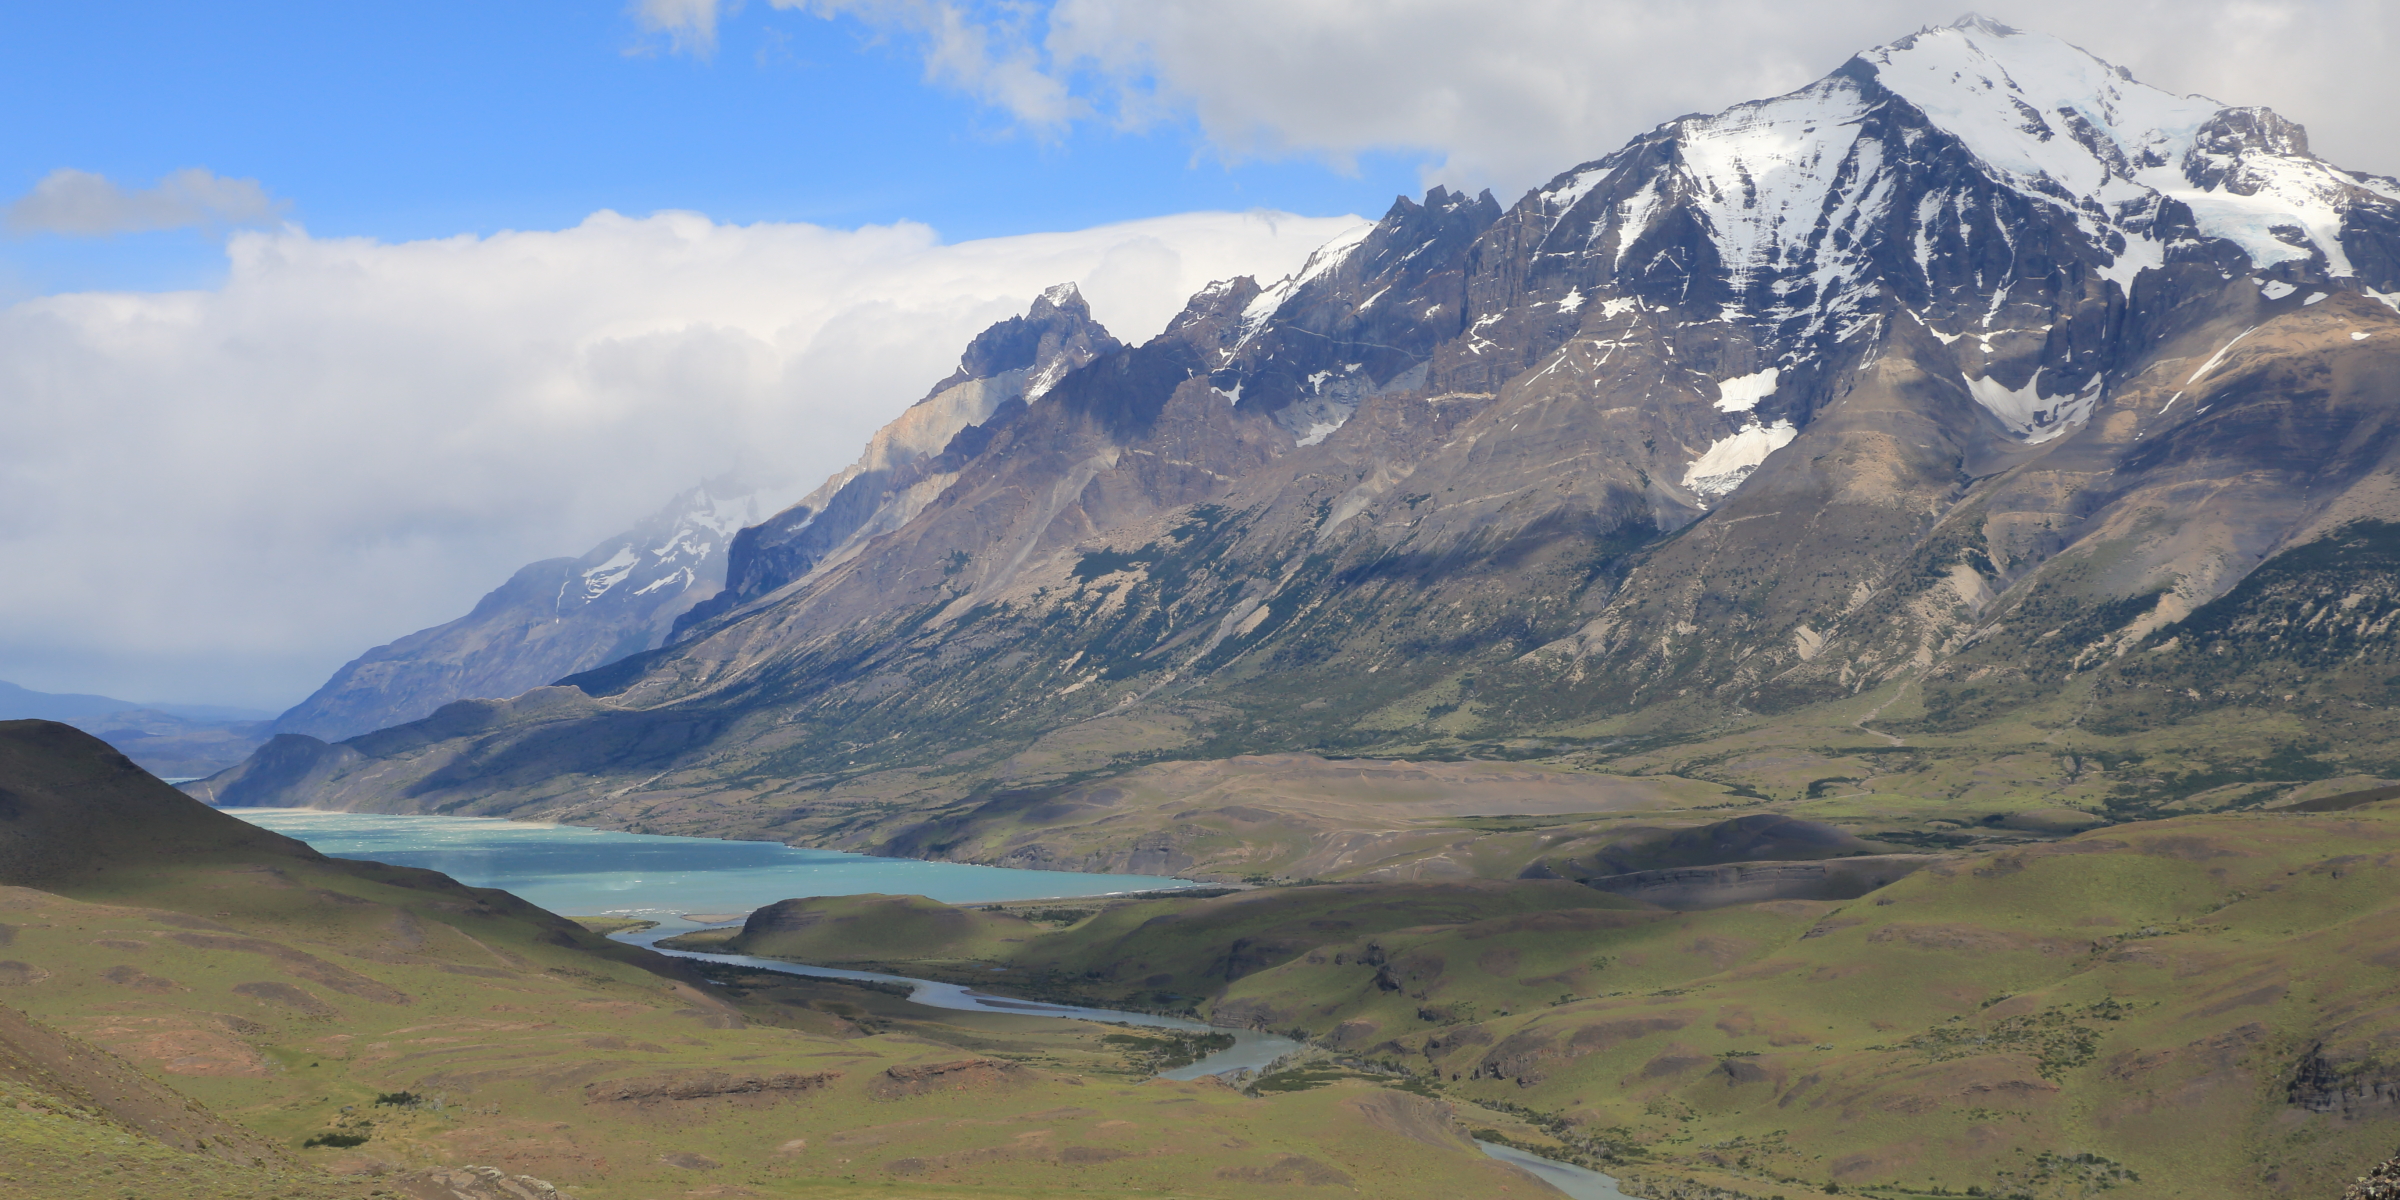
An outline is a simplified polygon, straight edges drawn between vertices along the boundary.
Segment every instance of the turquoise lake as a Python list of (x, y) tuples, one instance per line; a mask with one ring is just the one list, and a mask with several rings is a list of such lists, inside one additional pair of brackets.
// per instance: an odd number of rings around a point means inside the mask
[[(622, 938), (643, 945), (698, 926), (684, 914), (726, 917), (790, 897), (874, 893), (923, 895), (948, 903), (1083, 897), (1193, 887), (1189, 881), (1143, 876), (1036, 871), (873, 857), (764, 843), (636, 834), (487, 818), (363, 814), (300, 809), (230, 808), (219, 810), (307, 843), (323, 854), (438, 870), (469, 886), (500, 888), (559, 915), (636, 917), (660, 922), (660, 928)], [(1193, 1031), (1212, 1028), (1181, 1018), (1029, 1002), (944, 983), (727, 955), (679, 953), (685, 956), (809, 975), (886, 980), (914, 985), (913, 1000), (933, 1008), (998, 1011)], [(1609, 1176), (1480, 1141), (1484, 1153), (1526, 1170), (1575, 1200), (1625, 1200)], [(1166, 1075), (1183, 1079), (1238, 1070), (1257, 1071), (1305, 1047), (1290, 1039), (1246, 1029), (1226, 1029), (1237, 1038), (1233, 1047)]]
[(948, 903), (1083, 897), (1186, 887), (1188, 881), (1149, 876), (1037, 871), (874, 857), (766, 843), (638, 834), (486, 818), (381, 815), (297, 809), (227, 808), (220, 811), (303, 841), (326, 855), (438, 870), (470, 886), (500, 888), (558, 914), (627, 916), (674, 922), (681, 914), (738, 914), (782, 899), (813, 895), (918, 894)]
[[(659, 922), (657, 929), (616, 935), (641, 946), (793, 896), (912, 892), (950, 903), (1085, 897), (1189, 887), (1189, 881), (1143, 876), (1034, 871), (872, 857), (763, 843), (634, 834), (484, 818), (359, 814), (296, 809), (232, 808), (220, 810), (308, 843), (323, 854), (438, 870), (469, 886), (500, 888), (560, 915), (638, 917)], [(1200, 1022), (1153, 1015), (1030, 1002), (944, 983), (746, 957), (666, 950), (662, 953), (806, 975), (882, 980), (913, 985), (912, 999), (934, 1009), (996, 1011), (1196, 1031), (1211, 1029)], [(1177, 1078), (1262, 1067), (1303, 1047), (1296, 1041), (1251, 1030), (1228, 1030), (1236, 1045), (1172, 1073)]]

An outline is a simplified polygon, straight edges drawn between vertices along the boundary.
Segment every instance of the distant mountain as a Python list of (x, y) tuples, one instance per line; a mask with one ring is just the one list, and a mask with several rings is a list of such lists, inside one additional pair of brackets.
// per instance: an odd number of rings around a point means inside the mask
[(35, 691), (0, 680), (0, 720), (41, 719), (73, 722), (75, 718), (124, 712), (138, 709), (200, 723), (236, 723), (268, 720), (276, 716), (272, 711), (229, 706), (143, 703), (90, 694), (54, 694)]
[(62, 721), (147, 707), (140, 704), (97, 695), (81, 694), (53, 694), (34, 691), (6, 681), (0, 681), (0, 720), (36, 719)]
[[(2301, 127), (2270, 111), (2166, 93), (2067, 43), (1974, 17), (1866, 51), (1798, 92), (1667, 123), (1503, 206), (1439, 189), (1322, 248), (1292, 278), (1213, 284), (1147, 344), (1099, 349), (1029, 403), (953, 429), (921, 494), (863, 486), (874, 521), (813, 531), (864, 470), (828, 483), (835, 498), (757, 532), (726, 598), (687, 620), (673, 643), (509, 702), (470, 706), (340, 747), (288, 741), (207, 787), (221, 801), (504, 813), (944, 855), (991, 823), (1025, 831), (1006, 853), (1038, 858), (1046, 792), (1148, 762), (1307, 750), (1368, 757), (1540, 758), (1621, 771), (1680, 769), (1788, 798), (1875, 777), (1890, 797), (2045, 794), (2102, 775), (2127, 813), (2207, 787), (2400, 773), (2400, 590), (2400, 408), (2400, 183), (2316, 159)], [(1178, 820), (1121, 826), (1125, 854), (1168, 863), (1177, 844), (1246, 835)]]
[(137, 703), (99, 695), (42, 693), (0, 680), (0, 720), (40, 719), (67, 723), (103, 739), (137, 763), (161, 777), (173, 779), (205, 776), (239, 762), (265, 740), (264, 723), (275, 714), (266, 711), (223, 706)]
[(528, 565), (480, 600), (469, 615), (374, 648), (347, 664), (310, 697), (274, 719), (270, 734), (301, 734), (333, 741), (423, 718), (446, 704), (465, 698), (506, 698), (661, 644), (678, 615), (723, 587), (727, 545), (736, 530), (758, 518), (755, 488), (727, 479), (704, 484), (679, 495), (632, 529), (603, 541), (580, 558), (548, 559)]

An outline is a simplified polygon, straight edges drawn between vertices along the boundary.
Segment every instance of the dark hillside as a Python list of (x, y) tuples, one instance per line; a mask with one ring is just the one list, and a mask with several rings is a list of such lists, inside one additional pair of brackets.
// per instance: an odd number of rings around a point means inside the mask
[(64, 724), (40, 720), (0, 721), (0, 884), (44, 888), (110, 871), (144, 867), (168, 860), (186, 863), (230, 860), (290, 859), (324, 861), (321, 855), (300, 842), (256, 827), (203, 805), (163, 782), (96, 737)]

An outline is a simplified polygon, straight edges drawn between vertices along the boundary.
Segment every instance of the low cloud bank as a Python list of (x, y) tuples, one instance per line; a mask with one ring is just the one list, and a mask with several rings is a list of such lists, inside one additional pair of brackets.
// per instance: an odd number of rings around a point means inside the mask
[(1077, 281), (1100, 319), (1127, 341), (1153, 335), (1204, 282), (1240, 273), (1278, 277), (1354, 219), (1201, 212), (1090, 229), (950, 244), (915, 223), (843, 231), (802, 224), (722, 225), (688, 212), (633, 218), (603, 212), (570, 229), (400, 243), (315, 238), (297, 229), (235, 234), (225, 286), (198, 293), (52, 295), (0, 311), (0, 554), (0, 677), (39, 689), (279, 707), (299, 699), (349, 656), (411, 630), (454, 617), (525, 561), (580, 553), (690, 484), (733, 467), (805, 486), (849, 460), (870, 433), (952, 368), (966, 339), (1056, 282)]

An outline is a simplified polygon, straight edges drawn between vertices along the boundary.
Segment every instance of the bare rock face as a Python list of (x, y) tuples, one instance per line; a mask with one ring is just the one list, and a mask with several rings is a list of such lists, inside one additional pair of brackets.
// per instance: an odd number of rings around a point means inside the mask
[(510, 1174), (498, 1168), (469, 1165), (455, 1168), (437, 1167), (381, 1177), (377, 1182), (415, 1200), (573, 1200), (572, 1196), (547, 1182), (531, 1176)]
[(2342, 1200), (2395, 1200), (2400, 1197), (2400, 1156), (2379, 1163), (2370, 1171), (2356, 1180), (2343, 1191)]
[(343, 807), (509, 813), (856, 845), (945, 852), (934, 836), (962, 799), (1148, 760), (1307, 750), (1348, 754), (1584, 742), (1594, 722), (1669, 736), (1908, 682), (1925, 703), (1917, 728), (1969, 729), (2100, 668), (2202, 712), (2257, 690), (2242, 671), (2290, 662), (2295, 630), (2339, 629), (2347, 672), (2393, 676), (2388, 563), (2400, 543), (2400, 182), (2333, 168), (2281, 116), (2162, 92), (2063, 42), (1978, 19), (1901, 38), (1788, 95), (1667, 123), (1506, 206), (1437, 189), (1322, 249), (1290, 279), (1213, 284), (1157, 339), (1118, 347), (1064, 294), (977, 343), (955, 375), (808, 503), (746, 533), (731, 587), (661, 647), (517, 699), (460, 709), (341, 748), (267, 747), (246, 771), (248, 796)]
[(780, 589), (827, 563), (857, 552), (870, 538), (902, 528), (957, 479), (961, 470), (988, 448), (997, 431), (1051, 391), (1068, 374), (1121, 347), (1093, 318), (1074, 284), (1062, 284), (1038, 296), (1026, 315), (995, 324), (969, 343), (957, 370), (873, 438), (863, 457), (796, 504), (764, 522), (742, 530), (733, 543), (722, 591), (676, 620), (678, 633)]

